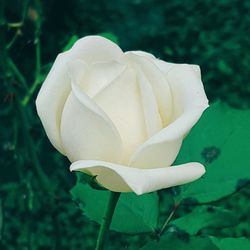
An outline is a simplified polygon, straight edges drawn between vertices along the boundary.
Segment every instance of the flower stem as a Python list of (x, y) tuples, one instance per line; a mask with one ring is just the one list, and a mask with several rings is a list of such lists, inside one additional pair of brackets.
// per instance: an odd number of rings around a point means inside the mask
[(120, 193), (116, 192), (111, 192), (109, 200), (106, 211), (101, 224), (98, 236), (95, 250), (103, 250), (105, 240), (108, 230), (110, 226), (115, 209), (115, 208), (120, 196)]

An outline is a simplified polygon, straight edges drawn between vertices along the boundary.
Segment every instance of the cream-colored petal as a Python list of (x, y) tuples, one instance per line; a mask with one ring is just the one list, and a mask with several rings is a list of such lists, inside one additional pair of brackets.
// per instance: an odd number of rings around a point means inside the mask
[(141, 144), (145, 141), (147, 137), (144, 119), (143, 114), (143, 110), (141, 101), (140, 96), (140, 90), (137, 82), (135, 73), (133, 69), (128, 67), (115, 80), (100, 92), (94, 97), (94, 101), (96, 102), (112, 121), (118, 130), (122, 139), (123, 149), (123, 158), (122, 162), (127, 163), (130, 157)]
[(122, 72), (125, 68), (125, 65), (119, 63), (115, 61), (108, 61), (110, 62), (101, 63), (97, 63), (90, 65), (90, 67), (87, 73), (84, 78), (80, 84), (85, 93), (92, 98), (105, 88), (111, 83), (118, 77), (119, 77)]
[(167, 167), (171, 165), (174, 161), (179, 151), (184, 137), (187, 132), (193, 125), (195, 119), (199, 120), (198, 117), (193, 117), (193, 114), (187, 113), (184, 117), (184, 115), (180, 118), (162, 130), (152, 137), (141, 146), (133, 156), (129, 164), (131, 166), (141, 168), (150, 168)]
[(127, 52), (126, 57), (133, 63), (135, 67), (140, 67), (144, 76), (148, 80), (151, 85), (158, 104), (158, 110), (162, 120), (162, 123), (163, 127), (170, 123), (171, 118), (172, 114), (172, 99), (171, 90), (168, 83), (167, 79), (164, 74), (153, 62), (158, 60), (159, 59), (154, 59), (152, 60), (148, 57), (138, 54), (134, 54), (134, 52)]
[(141, 168), (157, 168), (171, 165), (175, 159), (179, 151), (182, 141), (185, 136), (198, 120), (203, 112), (208, 107), (208, 103), (201, 80), (197, 75), (193, 68), (188, 65), (180, 65), (173, 68), (167, 75), (170, 85), (173, 98), (173, 107), (175, 119), (172, 123), (144, 143), (133, 156), (129, 165)]
[(77, 83), (79, 85), (83, 80), (86, 74), (89, 70), (89, 65), (82, 60), (80, 59), (71, 59), (66, 63), (67, 69), (67, 73), (69, 77), (69, 78), (73, 80), (73, 82)]
[(78, 40), (74, 45), (71, 50), (71, 54), (73, 58), (76, 58), (84, 60), (88, 64), (100, 62), (104, 62), (112, 60), (123, 62), (124, 58), (124, 54), (120, 47), (111, 41), (103, 37), (99, 36), (87, 36)]
[(199, 66), (197, 65), (190, 65), (190, 67), (194, 70), (197, 75), (197, 78), (198, 76), (201, 80), (201, 71)]
[(201, 109), (201, 112), (208, 107), (208, 102), (201, 79), (200, 69), (198, 65), (179, 64), (171, 69), (167, 74), (167, 78), (170, 84), (172, 96), (173, 96), (173, 118), (174, 120), (187, 111), (192, 111), (193, 108), (196, 112), (196, 108)]
[(167, 62), (159, 59), (155, 59), (157, 60), (153, 60), (153, 63), (165, 74), (166, 74), (174, 67), (178, 65), (179, 64)]
[(147, 79), (142, 72), (140, 68), (138, 68), (137, 75), (139, 85), (140, 89), (142, 102), (143, 106), (144, 116), (147, 133), (148, 138), (155, 134), (161, 129), (162, 129), (162, 123), (158, 108), (157, 101), (155, 97), (153, 89), (151, 85)]
[(62, 144), (60, 134), (60, 128), (61, 116), (64, 105), (70, 91), (70, 80), (67, 74), (67, 68), (66, 64), (69, 59), (69, 55), (67, 51), (58, 55), (47, 77), (40, 90), (36, 100), (36, 104), (37, 112), (40, 118), (45, 130), (48, 137), (54, 147), (63, 154), (65, 154)]
[(125, 68), (125, 66), (115, 61), (110, 61), (98, 63), (90, 64), (86, 64), (83, 60), (79, 59), (69, 61), (67, 64), (68, 66), (68, 72), (71, 77), (83, 91), (86, 94), (91, 98), (92, 98), (105, 88), (119, 76)]
[(109, 40), (99, 36), (88, 36), (81, 39), (79, 39), (69, 51), (59, 54), (56, 59), (48, 75), (39, 92), (36, 102), (37, 111), (48, 137), (55, 148), (63, 154), (65, 154), (60, 135), (60, 127), (62, 111), (66, 100), (71, 90), (67, 66), (68, 62), (76, 59), (80, 59), (89, 64), (113, 60), (123, 62), (124, 58), (124, 55), (121, 49), (115, 44)]
[(122, 152), (121, 137), (111, 121), (99, 107), (83, 92), (77, 84), (73, 82), (72, 85), (72, 91), (67, 100), (63, 111), (61, 125), (61, 137), (66, 154), (71, 162), (81, 159), (95, 159), (116, 162), (120, 161)]
[(148, 169), (142, 169), (132, 168), (108, 162), (91, 160), (87, 161), (78, 161), (73, 163), (70, 167), (70, 171), (80, 171), (84, 172), (89, 171), (94, 175), (97, 175), (97, 181), (103, 186), (112, 191), (119, 192), (127, 192), (132, 191), (139, 195), (150, 192), (156, 191), (161, 189), (184, 184), (191, 182), (201, 177), (205, 172), (204, 167), (200, 164), (194, 162), (166, 168)]
[(131, 54), (132, 53), (136, 55), (145, 57), (149, 59), (156, 59), (154, 55), (150, 53), (143, 51), (138, 50), (136, 51), (129, 51), (124, 53), (127, 54)]

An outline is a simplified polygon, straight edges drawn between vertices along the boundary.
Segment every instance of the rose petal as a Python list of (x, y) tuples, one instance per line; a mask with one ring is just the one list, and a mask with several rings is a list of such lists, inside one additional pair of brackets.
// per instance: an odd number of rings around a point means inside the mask
[(170, 166), (175, 159), (179, 151), (183, 138), (199, 119), (203, 111), (208, 107), (208, 103), (201, 80), (197, 77), (197, 73), (188, 65), (180, 65), (173, 68), (167, 75), (173, 97), (173, 102), (174, 116), (177, 116), (175, 121), (145, 142), (133, 156), (129, 164), (134, 167), (145, 168), (157, 168), (160, 166)]
[(75, 43), (70, 52), (73, 58), (76, 58), (84, 60), (88, 64), (100, 62), (104, 62), (112, 60), (118, 61), (122, 62), (124, 59), (124, 54), (120, 47), (111, 41), (103, 37), (99, 36), (87, 36), (80, 39)]
[(79, 59), (69, 61), (67, 64), (68, 66), (68, 72), (72, 79), (79, 85), (82, 90), (86, 94), (91, 98), (92, 98), (117, 78), (122, 72), (125, 68), (125, 66), (115, 61), (109, 61), (100, 63), (96, 63), (88, 65), (83, 60)]
[(70, 92), (70, 80), (68, 75), (67, 64), (70, 60), (80, 59), (89, 64), (93, 62), (100, 62), (113, 60), (120, 61), (124, 61), (124, 55), (121, 49), (116, 44), (105, 38), (98, 36), (88, 36), (78, 40), (70, 50), (64, 53), (59, 54), (56, 59), (48, 75), (39, 92), (36, 102), (37, 111), (49, 139), (54, 147), (63, 154), (65, 154), (60, 136), (60, 127), (62, 111), (66, 100)]
[(137, 72), (138, 80), (138, 81), (140, 89), (142, 102), (143, 106), (144, 116), (147, 132), (148, 138), (155, 134), (161, 129), (162, 129), (162, 123), (158, 108), (157, 102), (151, 85), (147, 79), (142, 72), (140, 68), (139, 67)]
[(173, 119), (177, 118), (181, 115), (187, 111), (192, 112), (193, 107), (195, 112), (197, 108), (201, 113), (208, 107), (208, 101), (204, 89), (203, 84), (201, 80), (200, 69), (198, 65), (179, 64), (167, 73), (167, 78), (170, 84), (172, 96), (173, 96)]
[(135, 73), (133, 69), (128, 67), (121, 74), (121, 75), (105, 88), (94, 97), (94, 101), (96, 102), (112, 121), (115, 125), (119, 132), (122, 139), (123, 149), (123, 158), (122, 162), (127, 164), (130, 157), (137, 148), (145, 141), (147, 137), (144, 119), (143, 114), (143, 110), (141, 101), (140, 96), (140, 92)]
[(174, 63), (166, 62), (162, 60), (158, 59), (154, 60), (153, 63), (165, 74), (166, 74), (174, 67), (178, 65), (179, 64)]
[(135, 54), (135, 52), (127, 52), (126, 55), (131, 61), (131, 62), (137, 64), (134, 66), (140, 67), (145, 77), (149, 82), (151, 85), (158, 104), (158, 108), (162, 121), (163, 127), (164, 127), (171, 122), (170, 121), (172, 113), (172, 99), (171, 92), (168, 81), (167, 80), (163, 72), (159, 70), (159, 68), (153, 63), (158, 59), (151, 60), (147, 57), (143, 56), (144, 55), (140, 53)]
[(100, 108), (82, 91), (77, 83), (72, 82), (72, 91), (67, 100), (63, 111), (61, 125), (61, 134), (62, 140), (66, 154), (70, 161), (75, 161), (81, 159), (87, 159), (108, 160), (114, 162), (120, 161), (122, 152), (122, 147), (120, 135), (110, 120)]
[(125, 52), (125, 54), (129, 54), (132, 53), (136, 55), (145, 57), (149, 59), (156, 59), (154, 55), (150, 53), (143, 51), (138, 50), (136, 51), (131, 51)]
[(197, 77), (201, 78), (201, 71), (199, 66), (197, 65), (192, 65), (191, 63), (190, 67), (194, 70), (197, 75)]
[(67, 69), (67, 73), (70, 79), (72, 80), (79, 85), (80, 85), (84, 78), (86, 74), (89, 69), (88, 63), (87, 65), (83, 60), (79, 59), (71, 59), (66, 63)]
[(80, 84), (82, 88), (87, 95), (92, 98), (94, 97), (111, 83), (117, 78), (119, 77), (119, 76), (125, 68), (125, 66), (120, 64), (115, 61), (111, 61), (109, 62), (92, 64), (87, 72), (87, 73), (84, 78)]
[(37, 112), (40, 118), (45, 130), (48, 137), (52, 144), (57, 150), (63, 154), (65, 154), (62, 144), (60, 134), (60, 128), (61, 116), (64, 104), (70, 92), (70, 80), (67, 74), (67, 68), (66, 64), (69, 58), (67, 51), (58, 55), (47, 77), (40, 90), (36, 100), (36, 104)]
[(93, 175), (97, 175), (97, 181), (103, 186), (112, 191), (119, 192), (127, 192), (132, 191), (139, 195), (146, 193), (151, 192), (158, 190), (191, 182), (201, 177), (205, 173), (205, 169), (201, 164), (197, 163), (189, 163), (171, 167), (166, 168), (148, 169), (142, 169), (132, 168), (108, 162), (100, 161), (88, 160), (90, 161), (78, 161), (73, 163), (70, 167), (70, 171), (81, 171), (83, 172), (90, 171)]

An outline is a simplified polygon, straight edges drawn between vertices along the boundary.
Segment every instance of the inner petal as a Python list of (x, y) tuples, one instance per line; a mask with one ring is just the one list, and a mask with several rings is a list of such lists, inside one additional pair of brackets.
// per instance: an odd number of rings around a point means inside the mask
[(126, 52), (126, 58), (133, 64), (137, 66), (135, 67), (140, 67), (144, 76), (148, 81), (150, 83), (158, 105), (158, 111), (160, 115), (162, 122), (163, 127), (166, 127), (172, 120), (172, 110), (173, 106), (172, 101), (172, 96), (170, 87), (166, 77), (162, 71), (154, 64), (155, 59), (150, 59), (147, 55), (147, 57), (140, 53), (140, 54), (133, 52)]
[(92, 64), (88, 66), (88, 69), (84, 75), (80, 82), (80, 85), (82, 89), (88, 96), (92, 98), (96, 95), (109, 84), (116, 78), (119, 76), (124, 68), (124, 65), (121, 64), (115, 61), (111, 61), (109, 62), (101, 62)]
[(140, 93), (140, 89), (136, 77), (136, 73), (131, 67), (127, 67), (116, 79), (94, 97), (95, 102), (100, 106), (113, 122), (118, 130), (122, 139), (123, 147), (123, 152), (122, 163), (127, 164), (131, 156), (136, 150), (147, 138), (147, 133), (144, 119), (142, 103)]
[(138, 66), (137, 72), (138, 78), (138, 82), (140, 87), (142, 103), (143, 104), (144, 116), (147, 132), (148, 138), (152, 136), (157, 133), (161, 128), (162, 130), (162, 120), (159, 113), (157, 101), (155, 97), (153, 89), (151, 85), (145, 76), (140, 68)]

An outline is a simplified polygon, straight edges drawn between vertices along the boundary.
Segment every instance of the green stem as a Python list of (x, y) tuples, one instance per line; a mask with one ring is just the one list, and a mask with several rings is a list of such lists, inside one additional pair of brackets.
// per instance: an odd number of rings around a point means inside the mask
[[(19, 112), (20, 117), (26, 142), (27, 142), (28, 149), (32, 162), (31, 166), (32, 166), (34, 171), (38, 177), (39, 180), (42, 186), (44, 191), (47, 193), (51, 200), (52, 198), (53, 200), (53, 190), (51, 190), (49, 181), (42, 168), (39, 160), (35, 151), (35, 145), (33, 140), (29, 132), (29, 124), (27, 116), (25, 106), (24, 108), (20, 101), (18, 97), (17, 99), (17, 108)], [(11, 69), (11, 73), (22, 83), (25, 88), (27, 87), (25, 78), (22, 75), (14, 63), (11, 59), (12, 58), (8, 58), (8, 65)]]
[(103, 218), (103, 219), (99, 232), (98, 236), (95, 250), (103, 250), (105, 239), (110, 226), (115, 209), (115, 208), (120, 196), (120, 193), (116, 192), (111, 192), (108, 204), (107, 209)]
[[(32, 166), (44, 190), (47, 194), (49, 198), (50, 203), (53, 199), (53, 191), (50, 184), (49, 180), (45, 174), (40, 164), (40, 162), (35, 151), (35, 145), (33, 140), (29, 132), (29, 124), (27, 116), (27, 110), (22, 106), (19, 97), (16, 98), (17, 104), (17, 108), (19, 112), (25, 139), (27, 144), (30, 158), (32, 162), (31, 166)], [(10, 57), (8, 57), (6, 47), (5, 41), (4, 39), (0, 45), (3, 46), (4, 53), (2, 58), (1, 56), (1, 62), (5, 68), (5, 72), (10, 70), (10, 74), (14, 75), (18, 81), (22, 84), (25, 89), (28, 89), (27, 83), (24, 77)], [(2, 9), (4, 6), (4, 0), (0, 0), (0, 26), (6, 27), (3, 25), (6, 23), (4, 17), (4, 13)], [(37, 71), (40, 75), (40, 50), (37, 55), (39, 62), (37, 62)], [(4, 29), (0, 29), (0, 38), (4, 37)], [(8, 88), (11, 88), (10, 84), (7, 84)], [(5, 76), (5, 81), (8, 80)], [(4, 75), (6, 76), (6, 73)]]
[(35, 52), (36, 63), (35, 74), (35, 79), (33, 83), (26, 96), (23, 98), (22, 103), (23, 106), (26, 106), (29, 102), (34, 93), (41, 82), (41, 45), (40, 41), (41, 23), (42, 23), (41, 18), (41, 9), (42, 7), (40, 1), (36, 0), (35, 1), (35, 6), (37, 13), (38, 11), (38, 16), (36, 20), (35, 21), (35, 40), (34, 38)]
[(164, 231), (166, 227), (169, 223), (173, 217), (180, 204), (178, 203), (176, 203), (173, 209), (168, 217), (165, 222), (161, 229), (157, 235), (159, 237), (161, 236)]
[(27, 94), (23, 99), (21, 103), (24, 107), (28, 105), (26, 104), (28, 104), (30, 100), (33, 95), (33, 94), (37, 88), (40, 84), (41, 82), (39, 80), (35, 80), (35, 81), (30, 88)]
[(28, 9), (30, 0), (24, 0), (23, 5), (23, 10), (21, 18), (21, 22), (24, 23)]
[(40, 77), (41, 79), (41, 55), (40, 40), (38, 36), (35, 40), (35, 47), (36, 61), (35, 78), (34, 82), (30, 88), (26, 96), (23, 98), (22, 103), (23, 106), (26, 106), (29, 102), (35, 91), (40, 84), (41, 82)]
[(36, 45), (36, 50), (35, 48), (36, 52), (36, 78), (39, 78), (41, 73), (41, 49), (40, 38), (37, 38), (36, 43), (35, 41)]
[(25, 18), (27, 13), (29, 1), (31, 0), (24, 0), (23, 6), (22, 17), (21, 15), (21, 20), (20, 22), (8, 24), (9, 28), (16, 28), (16, 30), (15, 34), (11, 40), (7, 45), (6, 47), (8, 51), (9, 50), (10, 50), (16, 41), (17, 39), (20, 35), (20, 30), (24, 24)]
[(44, 190), (48, 195), (51, 199), (52, 198), (53, 192), (50, 188), (51, 186), (48, 179), (43, 170), (38, 159), (37, 155), (35, 151), (35, 146), (32, 138), (29, 132), (29, 126), (28, 122), (25, 108), (22, 106), (20, 102), (18, 102), (17, 105), (19, 110), (21, 121), (23, 126), (23, 130), (27, 144), (30, 155), (32, 162), (32, 166), (39, 179), (40, 182)]
[(15, 75), (17, 80), (21, 83), (23, 88), (27, 91), (29, 90), (28, 84), (27, 83), (24, 77), (13, 61), (9, 56), (8, 61), (8, 65), (13, 74)]
[(16, 31), (13, 37), (9, 42), (6, 47), (7, 50), (10, 50), (16, 41), (19, 35), (19, 31)]
[[(18, 97), (17, 99), (17, 108), (19, 112), (20, 117), (23, 128), (24, 135), (27, 143), (28, 149), (32, 162), (31, 166), (33, 167), (34, 171), (38, 177), (41, 184), (44, 190), (52, 200), (53, 198), (53, 190), (51, 190), (51, 186), (48, 179), (43, 170), (40, 164), (40, 162), (35, 151), (35, 145), (33, 140), (29, 132), (29, 124), (27, 116), (25, 106), (24, 108), (20, 101)], [(12, 58), (8, 58), (8, 65), (11, 69), (11, 73), (26, 87), (26, 81), (25, 79), (14, 63), (11, 59)]]

